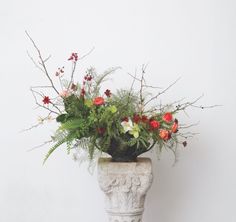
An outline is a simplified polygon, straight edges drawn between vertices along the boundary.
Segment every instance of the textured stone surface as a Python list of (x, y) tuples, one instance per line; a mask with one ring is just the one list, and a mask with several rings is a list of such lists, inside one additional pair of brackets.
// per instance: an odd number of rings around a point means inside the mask
[(150, 158), (138, 158), (138, 162), (111, 162), (111, 158), (100, 158), (98, 164), (98, 179), (100, 187), (105, 194), (106, 210), (109, 216), (109, 222), (141, 222), (144, 209), (145, 196), (152, 183), (152, 166)]

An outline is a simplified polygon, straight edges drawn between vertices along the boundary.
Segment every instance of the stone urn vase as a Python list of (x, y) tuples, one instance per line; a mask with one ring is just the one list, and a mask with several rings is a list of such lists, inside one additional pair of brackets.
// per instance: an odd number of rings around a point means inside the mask
[(98, 162), (98, 179), (99, 185), (101, 189), (105, 194), (105, 198), (106, 210), (108, 214), (109, 222), (142, 222), (142, 216), (144, 209), (145, 195), (146, 197), (147, 192), (151, 186), (153, 177), (152, 174), (152, 166), (150, 158), (137, 158), (137, 160), (133, 162), (115, 162), (110, 158), (100, 158)]

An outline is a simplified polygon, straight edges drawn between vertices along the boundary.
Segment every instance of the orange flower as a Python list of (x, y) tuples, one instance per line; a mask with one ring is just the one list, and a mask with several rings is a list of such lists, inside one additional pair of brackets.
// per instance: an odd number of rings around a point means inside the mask
[(103, 97), (97, 97), (93, 100), (93, 104), (99, 106), (99, 105), (103, 105), (105, 102)]
[(175, 119), (174, 123), (171, 128), (171, 130), (174, 134), (175, 133), (178, 131), (178, 121), (179, 120)]
[(173, 117), (171, 113), (169, 112), (168, 112), (164, 114), (162, 118), (164, 121), (168, 123), (172, 121), (173, 119)]
[(161, 129), (159, 133), (159, 135), (163, 140), (167, 140), (170, 139), (171, 133), (169, 131), (162, 129)]

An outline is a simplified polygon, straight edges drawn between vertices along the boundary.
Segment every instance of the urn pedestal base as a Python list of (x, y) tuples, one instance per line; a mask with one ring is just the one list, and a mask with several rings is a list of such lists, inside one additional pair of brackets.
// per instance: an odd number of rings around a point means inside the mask
[(100, 187), (105, 194), (106, 211), (108, 212), (109, 222), (142, 222), (142, 216), (144, 209), (145, 196), (152, 183), (152, 166), (150, 158), (138, 158), (136, 162), (112, 162), (110, 158), (100, 158), (98, 164), (98, 180)]

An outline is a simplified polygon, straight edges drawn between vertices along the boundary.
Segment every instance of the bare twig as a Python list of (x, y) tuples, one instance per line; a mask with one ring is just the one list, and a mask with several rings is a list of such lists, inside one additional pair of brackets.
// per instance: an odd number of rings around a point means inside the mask
[[(40, 66), (40, 70), (44, 72), (46, 75), (51, 84), (51, 85), (55, 92), (59, 95), (59, 92), (54, 85), (54, 84), (47, 70), (45, 63), (45, 61), (47, 61), (49, 57), (45, 59), (43, 59), (41, 53), (39, 49), (34, 41), (28, 33), (29, 32), (25, 31), (26, 34), (32, 43), (38, 54), (40, 61), (40, 63), (39, 64), (43, 67), (41, 68)], [(37, 63), (34, 62), (35, 66)], [(39, 68), (38, 65), (37, 67)]]
[(32, 61), (36, 68), (40, 69), (41, 71), (45, 73), (45, 72), (37, 63), (33, 58), (27, 50), (27, 54), (31, 61)]
[(45, 60), (44, 58), (44, 63), (46, 63), (51, 57), (51, 55), (49, 55)]
[(36, 149), (40, 148), (48, 144), (53, 142), (53, 140), (50, 140), (46, 141), (43, 143), (32, 148), (26, 151), (29, 152)]
[(129, 75), (134, 79), (137, 81), (141, 82), (141, 79), (137, 78), (135, 73), (135, 75), (130, 74), (132, 73), (126, 73)]
[(34, 91), (32, 88), (30, 89), (35, 100), (36, 105), (38, 105), (38, 107), (41, 107), (51, 112), (52, 113), (59, 115), (60, 113), (59, 111), (59, 113), (53, 110), (52, 110), (48, 107), (44, 106), (39, 103), (38, 102), (35, 94), (37, 94), (41, 96), (43, 95), (39, 93), (40, 92)]
[(80, 60), (81, 60), (89, 55), (94, 51), (95, 47), (92, 47), (92, 48), (89, 52), (82, 56), (77, 59)]
[(147, 84), (146, 83), (144, 78), (145, 72), (146, 69), (148, 64), (144, 65), (142, 67), (142, 72), (140, 84), (140, 114), (142, 115), (144, 111), (144, 106), (145, 106), (144, 102), (143, 93), (143, 85)]
[(144, 103), (144, 107), (145, 106), (158, 97), (163, 94), (168, 90), (180, 80), (180, 78), (179, 78), (176, 80), (166, 88), (162, 91), (158, 93), (158, 94), (151, 98), (146, 102)]
[(72, 82), (73, 84), (74, 79), (74, 75), (76, 67), (76, 63), (77, 65), (76, 61), (72, 63), (72, 69), (71, 78), (67, 88), (68, 91), (70, 89)]
[(199, 122), (189, 125), (181, 125), (180, 124), (179, 129), (185, 129), (190, 128), (194, 126), (196, 126), (201, 122), (197, 121)]
[(48, 112), (50, 113), (45, 117), (39, 117), (39, 122), (36, 124), (35, 124), (28, 128), (21, 130), (20, 133), (31, 130), (31, 129), (36, 128), (41, 125), (43, 125), (44, 121), (49, 120), (52, 112)]
[(33, 89), (42, 88), (52, 88), (52, 86), (32, 86), (31, 88)]

